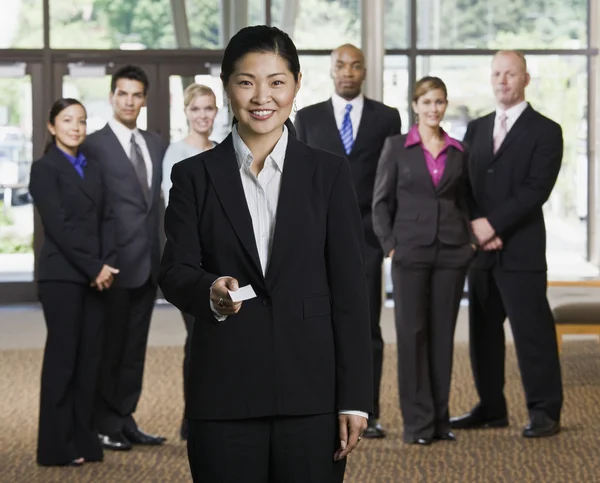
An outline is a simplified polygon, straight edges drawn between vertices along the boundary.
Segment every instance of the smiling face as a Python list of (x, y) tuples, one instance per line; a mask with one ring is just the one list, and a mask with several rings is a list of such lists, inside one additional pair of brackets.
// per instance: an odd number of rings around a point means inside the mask
[(514, 52), (507, 51), (497, 53), (494, 58), (492, 64), (492, 69), (491, 82), (497, 103), (501, 108), (505, 110), (522, 102), (525, 98), (525, 89), (529, 83), (530, 77), (526, 70), (526, 65), (524, 59)]
[(419, 97), (416, 101), (413, 101), (412, 106), (414, 111), (418, 116), (419, 124), (429, 127), (434, 128), (438, 127), (444, 116), (448, 104), (445, 93), (442, 89), (432, 89)]
[(212, 131), (215, 118), (217, 114), (217, 108), (214, 96), (208, 95), (199, 95), (194, 97), (187, 107), (185, 109), (185, 113), (191, 130), (202, 135), (209, 135)]
[(146, 106), (146, 96), (144, 92), (144, 84), (136, 80), (124, 78), (119, 78), (116, 84), (114, 92), (110, 92), (110, 101), (113, 108), (113, 113), (116, 120), (130, 129), (136, 128), (136, 123), (142, 107)]
[(331, 69), (331, 76), (334, 81), (335, 91), (338, 95), (346, 100), (352, 100), (360, 94), (366, 75), (364, 56), (361, 50), (351, 45), (344, 45), (333, 51), (331, 59), (332, 64)]
[(56, 117), (53, 124), (48, 122), (48, 129), (55, 138), (55, 142), (58, 148), (69, 154), (74, 156), (77, 152), (78, 148), (83, 142), (86, 136), (86, 123), (87, 117), (85, 109), (80, 104), (73, 104), (62, 110)]
[(238, 60), (226, 86), (226, 91), (231, 103), (231, 108), (238, 121), (238, 131), (243, 138), (245, 134), (254, 135), (269, 135), (281, 131), (283, 125), (291, 113), (295, 96), (300, 88), (301, 73), (296, 81), (285, 59), (274, 53), (248, 53)]

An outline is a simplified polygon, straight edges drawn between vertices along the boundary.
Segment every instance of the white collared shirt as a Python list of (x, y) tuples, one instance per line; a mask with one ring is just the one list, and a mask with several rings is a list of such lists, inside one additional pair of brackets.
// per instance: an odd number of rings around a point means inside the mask
[(254, 233), (263, 275), (266, 275), (274, 233), (277, 209), (283, 169), (288, 141), (288, 129), (284, 124), (282, 134), (273, 150), (267, 157), (260, 172), (257, 177), (251, 172), (250, 167), (254, 159), (251, 152), (239, 135), (236, 124), (232, 130), (232, 139), (244, 192), (249, 211), (251, 216)]
[(144, 138), (136, 127), (132, 130), (128, 128), (114, 118), (112, 118), (108, 121), (108, 125), (116, 136), (124, 151), (127, 157), (130, 158), (131, 150), (131, 135), (133, 134), (137, 143), (141, 150), (146, 167), (148, 182), (148, 187), (151, 188), (152, 182), (153, 170), (152, 159)]
[(503, 110), (497, 106), (496, 110), (496, 114), (494, 126), (494, 131), (493, 135), (495, 139), (499, 133), (497, 132), (500, 128), (500, 122), (499, 117), (503, 112), (507, 117), (506, 124), (508, 133), (515, 123), (520, 116), (528, 106), (528, 102), (524, 100), (518, 104), (513, 106), (506, 110)]
[(339, 96), (335, 92), (332, 96), (332, 101), (334, 114), (338, 131), (341, 130), (342, 125), (346, 110), (346, 105), (350, 104), (353, 106), (350, 112), (350, 117), (352, 125), (352, 129), (353, 139), (356, 140), (356, 138), (360, 122), (364, 105), (364, 95), (361, 93), (352, 100), (348, 101)]

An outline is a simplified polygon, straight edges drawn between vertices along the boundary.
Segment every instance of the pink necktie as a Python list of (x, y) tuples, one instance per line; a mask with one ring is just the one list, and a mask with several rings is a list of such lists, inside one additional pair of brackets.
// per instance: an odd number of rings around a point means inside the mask
[(500, 120), (499, 126), (495, 133), (493, 141), (494, 141), (494, 155), (500, 147), (506, 136), (508, 131), (507, 126), (507, 117), (505, 113), (501, 113), (498, 117), (499, 122)]

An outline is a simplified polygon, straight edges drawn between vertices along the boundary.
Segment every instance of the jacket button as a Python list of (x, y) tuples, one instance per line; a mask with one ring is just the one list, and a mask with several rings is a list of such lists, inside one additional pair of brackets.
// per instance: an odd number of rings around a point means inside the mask
[(493, 174), (494, 172), (494, 170), (492, 169), (488, 169), (487, 172), (489, 174)]
[(269, 306), (270, 304), (270, 300), (268, 299), (262, 299), (261, 302), (263, 306)]

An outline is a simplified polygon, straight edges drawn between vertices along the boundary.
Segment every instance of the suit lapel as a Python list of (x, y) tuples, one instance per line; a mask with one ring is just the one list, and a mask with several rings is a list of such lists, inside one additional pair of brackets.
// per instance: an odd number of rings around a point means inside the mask
[(326, 133), (327, 137), (332, 140), (332, 148), (330, 151), (341, 156), (347, 156), (342, 142), (340, 133), (337, 127), (333, 106), (333, 101), (330, 99), (324, 103), (325, 109), (325, 116), (326, 122), (324, 122), (322, 128)]
[(362, 144), (368, 142), (368, 131), (370, 126), (372, 126), (375, 121), (375, 113), (372, 105), (370, 99), (364, 98), (363, 110), (361, 116), (356, 137), (350, 154), (354, 154), (364, 145)]
[(418, 180), (423, 180), (432, 194), (435, 194), (436, 189), (428, 169), (424, 151), (420, 145), (415, 145), (404, 149), (406, 149), (408, 155), (407, 158), (412, 166), (412, 170), (418, 175), (413, 179)]
[(224, 211), (241, 243), (254, 263), (255, 268), (262, 277), (262, 271), (254, 234), (251, 216), (247, 204), (234, 149), (231, 133), (227, 138), (213, 149), (210, 157), (205, 164), (211, 180)]
[[(51, 150), (51, 154), (55, 163), (57, 164), (66, 177), (82, 191), (82, 193), (95, 202), (93, 184), (91, 181), (81, 177), (75, 168), (67, 158), (54, 146)], [(84, 170), (84, 177), (87, 173), (87, 166)]]
[(456, 169), (461, 167), (462, 159), (462, 152), (450, 145), (447, 149), (447, 157), (446, 162), (442, 176), (436, 188), (436, 192), (439, 193), (451, 182), (455, 179), (455, 172), (458, 170)]
[(133, 189), (138, 191), (139, 199), (143, 201), (145, 208), (149, 209), (149, 204), (140, 185), (136, 174), (128, 154), (125, 151), (116, 135), (107, 123), (104, 129), (105, 138), (109, 151), (115, 154), (114, 158), (112, 161), (122, 167), (122, 171), (128, 175), (132, 180)]
[(297, 220), (302, 216), (301, 207), (306, 206), (309, 202), (308, 198), (310, 191), (309, 189), (314, 169), (314, 163), (309, 150), (302, 144), (297, 141), (294, 137), (290, 136), (288, 140), (277, 208), (275, 228), (267, 270), (267, 279), (272, 282), (281, 267), (285, 262), (287, 252), (300, 237), (296, 233), (299, 224)]
[[(494, 156), (494, 160), (498, 159), (514, 141), (526, 133), (530, 124), (529, 122), (535, 113), (529, 104), (528, 106), (518, 118), (508, 133)], [(493, 122), (492, 124), (492, 140), (493, 138)]]

